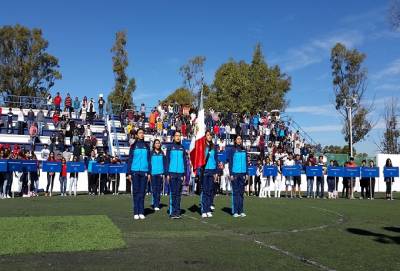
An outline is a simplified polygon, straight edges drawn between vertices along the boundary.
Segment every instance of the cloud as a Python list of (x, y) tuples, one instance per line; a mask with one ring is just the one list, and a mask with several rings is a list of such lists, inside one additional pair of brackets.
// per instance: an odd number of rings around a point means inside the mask
[(310, 126), (302, 127), (303, 130), (307, 132), (341, 132), (343, 126), (339, 124), (330, 124), (332, 125), (328, 125)]
[(343, 30), (329, 35), (325, 37), (312, 39), (307, 43), (300, 47), (295, 49), (289, 49), (286, 54), (282, 57), (276, 59), (272, 62), (277, 62), (282, 63), (285, 70), (290, 71), (301, 69), (316, 63), (319, 63), (328, 57), (330, 50), (335, 44), (339, 42), (343, 44), (347, 47), (351, 48), (363, 43), (364, 39), (364, 35), (360, 32), (355, 30)]
[(304, 106), (290, 107), (285, 110), (286, 113), (299, 113), (315, 115), (329, 116), (333, 116), (336, 112), (331, 104), (323, 104), (325, 105), (311, 106)]
[(391, 63), (385, 68), (379, 72), (372, 76), (372, 78), (378, 80), (384, 78), (396, 76), (400, 75), (400, 58), (398, 58)]

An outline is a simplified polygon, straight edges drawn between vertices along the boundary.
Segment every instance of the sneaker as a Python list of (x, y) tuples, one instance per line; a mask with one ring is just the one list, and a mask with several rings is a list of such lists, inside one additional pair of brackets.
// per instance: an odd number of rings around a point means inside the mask
[(161, 209), (157, 207), (154, 208), (155, 211), (159, 211)]
[(182, 218), (181, 215), (176, 215), (175, 218), (177, 219), (181, 219)]
[(215, 209), (215, 208), (212, 204), (210, 208), (213, 212)]
[(139, 218), (140, 220), (139, 215), (134, 215), (134, 220), (139, 220)]
[(210, 212), (209, 211), (206, 215), (208, 216), (206, 217), (213, 217), (212, 213)]
[(139, 218), (142, 220), (146, 218), (145, 217), (143, 214), (139, 214)]
[(240, 216), (242, 217), (246, 217), (246, 214), (245, 213), (241, 213)]
[(232, 215), (234, 216), (232, 217), (236, 218), (240, 217), (240, 215), (236, 213)]
[(203, 218), (207, 218), (207, 216), (208, 218), (207, 213), (202, 213), (201, 217)]

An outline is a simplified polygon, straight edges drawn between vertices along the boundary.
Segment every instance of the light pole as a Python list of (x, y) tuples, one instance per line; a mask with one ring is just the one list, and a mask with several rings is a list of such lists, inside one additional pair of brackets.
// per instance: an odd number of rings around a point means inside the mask
[(350, 97), (346, 100), (348, 112), (349, 130), (349, 134), (350, 152), (350, 157), (353, 157), (353, 144), (352, 125), (352, 107), (357, 104), (356, 95), (354, 95)]

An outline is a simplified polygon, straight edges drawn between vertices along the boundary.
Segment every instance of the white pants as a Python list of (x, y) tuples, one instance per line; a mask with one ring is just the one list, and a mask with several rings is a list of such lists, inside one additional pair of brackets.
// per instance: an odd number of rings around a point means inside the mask
[(268, 177), (261, 177), (261, 179), (260, 192), (259, 197), (264, 197), (262, 198), (269, 197), (267, 198), (271, 197), (271, 187), (272, 177), (270, 176)]
[(77, 184), (78, 178), (76, 177), (70, 177), (69, 188), (69, 194), (71, 197), (72, 193), (72, 187), (74, 190), (74, 196), (76, 196), (77, 190)]
[(281, 191), (281, 187), (284, 180), (283, 181), (284, 177), (284, 176), (281, 175), (283, 174), (278, 174), (275, 179), (275, 190), (274, 197), (276, 198), (280, 198)]
[(221, 176), (221, 184), (220, 184), (222, 191), (226, 192), (231, 191), (230, 183), (230, 179), (229, 176), (223, 176), (225, 175)]

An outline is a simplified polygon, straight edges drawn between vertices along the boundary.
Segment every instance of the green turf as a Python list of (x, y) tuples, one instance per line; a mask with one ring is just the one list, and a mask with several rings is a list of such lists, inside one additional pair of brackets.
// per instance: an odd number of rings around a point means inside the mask
[[(183, 220), (169, 220), (164, 206), (160, 212), (152, 213), (147, 209), (148, 215), (145, 221), (133, 221), (131, 215), (131, 198), (127, 195), (117, 196), (64, 198), (60, 197), (4, 200), (0, 202), (0, 217), (69, 217), (76, 216), (88, 218), (94, 215), (106, 215), (119, 228), (126, 245), (122, 248), (100, 251), (91, 251), (47, 253), (32, 253), (0, 256), (0, 270), (26, 269), (35, 270), (68, 270), (72, 269), (99, 270), (276, 270), (321, 270), (325, 267), (332, 270), (400, 270), (400, 200), (388, 201), (379, 199), (374, 201), (362, 200), (302, 200), (245, 198), (246, 218), (234, 219), (229, 215), (230, 199), (224, 195), (216, 198), (217, 209), (213, 218), (202, 220), (197, 212), (198, 197), (183, 197), (182, 205), (185, 212)], [(90, 243), (97, 239), (87, 232), (85, 238)], [(150, 197), (146, 197), (146, 206), (150, 205)], [(169, 199), (163, 197), (163, 203), (167, 203)], [(40, 243), (39, 237), (35, 242)]]
[(4, 217), (0, 218), (0, 228), (1, 238), (0, 255), (9, 254), (29, 253), (50, 252), (65, 252), (112, 249), (123, 247), (125, 244), (121, 237), (121, 232), (106, 215), (90, 215), (88, 216), (49, 216), (27, 217)]

